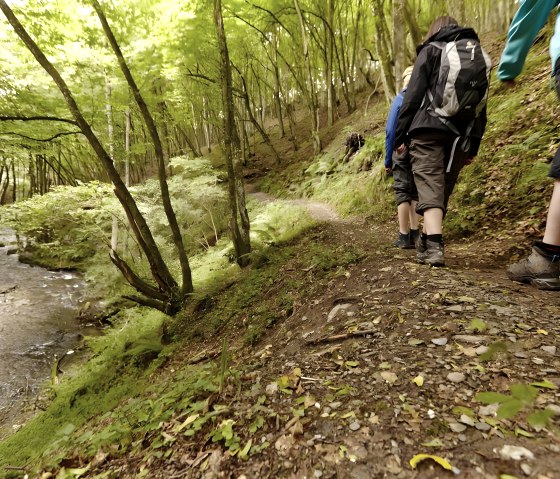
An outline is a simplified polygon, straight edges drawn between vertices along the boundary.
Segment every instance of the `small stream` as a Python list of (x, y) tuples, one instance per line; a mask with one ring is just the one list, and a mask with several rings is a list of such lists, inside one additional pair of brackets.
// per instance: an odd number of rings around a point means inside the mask
[(9, 230), (0, 229), (0, 251), (0, 431), (8, 426), (12, 426), (20, 415), (21, 407), (37, 395), (40, 385), (50, 378), (50, 374), (55, 355), (60, 357), (77, 345), (80, 335), (84, 333), (84, 327), (76, 318), (82, 299), (84, 282), (76, 273), (56, 272), (20, 263), (17, 254), (7, 254), (15, 249), (15, 237)]

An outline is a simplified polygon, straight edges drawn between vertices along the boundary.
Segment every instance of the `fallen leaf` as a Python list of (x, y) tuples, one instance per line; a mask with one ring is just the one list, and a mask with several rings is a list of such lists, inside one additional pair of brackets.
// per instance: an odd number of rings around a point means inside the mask
[(460, 470), (454, 467), (445, 459), (441, 457), (433, 455), (427, 454), (417, 454), (411, 458), (409, 462), (412, 468), (415, 469), (418, 463), (427, 459), (431, 459), (437, 463), (442, 467), (447, 470), (451, 471), (456, 475), (460, 473)]
[(423, 386), (424, 382), (424, 380), (423, 376), (419, 375), (412, 380), (412, 382), (413, 382), (418, 386), (420, 387)]

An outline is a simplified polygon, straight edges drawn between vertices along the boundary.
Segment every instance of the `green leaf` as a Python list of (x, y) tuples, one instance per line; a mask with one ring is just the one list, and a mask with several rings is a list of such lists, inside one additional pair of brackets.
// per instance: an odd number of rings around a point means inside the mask
[(248, 458), (248, 454), (252, 445), (252, 439), (249, 439), (249, 440), (243, 449), (238, 453), (238, 457), (244, 460), (245, 460)]
[(557, 386), (553, 383), (547, 380), (546, 380), (539, 382), (534, 382), (529, 384), (532, 386), (549, 389), (553, 390), (557, 389)]
[(498, 353), (507, 353), (508, 349), (507, 344), (503, 342), (497, 342), (489, 345), (487, 351), (480, 356), (480, 361), (489, 361), (493, 359)]
[(551, 410), (546, 409), (544, 410), (534, 412), (527, 417), (528, 424), (535, 428), (542, 428), (547, 426), (549, 422), (550, 418), (551, 418), (556, 414)]
[(476, 395), (475, 398), (476, 401), (486, 404), (503, 403), (511, 398), (511, 396), (499, 393), (493, 392), (481, 392)]
[(509, 387), (513, 397), (522, 401), (529, 404), (533, 402), (537, 396), (539, 391), (535, 387), (525, 384), (514, 384)]
[(477, 330), (475, 331), (481, 332), (485, 331), (487, 328), (487, 326), (485, 322), (479, 318), (473, 318), (470, 323), (468, 327), (468, 329), (472, 331)]
[(531, 438), (535, 436), (535, 435), (521, 428), (516, 428), (515, 431), (515, 435), (518, 436), (526, 437)]
[[(468, 416), (469, 417), (473, 418), (476, 416), (473, 410), (469, 408), (462, 406), (457, 406), (452, 409), (453, 414), (460, 416), (464, 414)], [(483, 394), (485, 393), (480, 393)]]
[(508, 419), (513, 417), (524, 407), (524, 403), (521, 399), (511, 398), (506, 401), (501, 403), (497, 411), (497, 416), (501, 419)]

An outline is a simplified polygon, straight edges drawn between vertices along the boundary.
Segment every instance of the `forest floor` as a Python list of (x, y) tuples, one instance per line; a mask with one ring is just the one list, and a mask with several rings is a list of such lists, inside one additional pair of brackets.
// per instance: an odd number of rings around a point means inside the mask
[[(215, 403), (226, 404), (231, 414), (240, 446), (264, 446), (260, 453), (234, 455), (210, 442), (201, 443), (171, 432), (183, 419), (172, 422), (165, 430), (175, 437), (170, 459), (145, 459), (144, 455), (108, 460), (98, 470), (111, 471), (111, 477), (135, 477), (145, 467), (149, 477), (260, 478), (454, 478), (560, 478), (559, 390), (560, 384), (560, 293), (543, 291), (509, 281), (505, 275), (505, 244), (494, 242), (450, 242), (446, 247), (446, 267), (437, 269), (415, 263), (415, 250), (400, 250), (390, 245), (397, 228), (361, 219), (340, 219), (325, 206), (319, 211), (324, 222), (293, 244), (296, 253), (281, 267), (276, 280), (262, 296), (281, 293), (288, 285), (298, 285), (291, 293), (294, 301), (290, 309), (275, 312), (283, 319), (264, 331), (251, 349), (241, 340), (229, 344), (230, 366), (238, 372), (219, 397), (209, 396), (207, 407)], [(307, 253), (316, 249), (351, 258), (339, 261), (326, 274), (320, 260)], [(432, 460), (423, 461), (414, 469), (408, 461), (421, 452), (445, 458), (456, 472), (449, 472)], [(210, 339), (199, 345), (200, 351), (220, 349), (220, 339)], [(242, 337), (233, 330), (228, 332), (228, 338)], [(484, 398), (477, 393), (502, 393)], [(253, 311), (245, 312), (248, 322)], [(503, 410), (497, 415), (498, 401)]]
[[(288, 243), (269, 246), (237, 282), (190, 305), (185, 341), (151, 373), (150, 384), (159, 387), (121, 402), (116, 409), (77, 429), (76, 447), (55, 467), (36, 477), (143, 478), (371, 478), (560, 479), (560, 292), (547, 292), (509, 281), (504, 270), (542, 229), (543, 216), (530, 223), (508, 216), (503, 210), (525, 216), (525, 201), (548, 198), (538, 169), (539, 191), (511, 201), (503, 195), (512, 188), (503, 178), (536, 145), (532, 143), (501, 160), (497, 154), (555, 115), (534, 92), (544, 88), (550, 66), (541, 61), (539, 73), (515, 101), (507, 126), (490, 124), (486, 149), (499, 159), (494, 165), (486, 158), (484, 166), (491, 174), (483, 189), (497, 198), (487, 209), (477, 210), (487, 228), (466, 240), (453, 237), (446, 242), (446, 268), (435, 268), (415, 263), (415, 250), (401, 250), (391, 246), (397, 232), (396, 220), (387, 223), (372, 216), (341, 217), (328, 204), (302, 199), (280, 199), (252, 190), (253, 197), (264, 202), (283, 202), (306, 207), (319, 224)], [(295, 153), (289, 140), (279, 140), (277, 130), (272, 137), (285, 164), (275, 166), (262, 143), (246, 172), (251, 182), (261, 179), (296, 197), (289, 187), (304, 177), (314, 155), (309, 141)], [(335, 157), (343, 147), (344, 131), (361, 131), (366, 137), (383, 131), (385, 111), (379, 101), (367, 118), (363, 111), (342, 117), (335, 125), (322, 131), (323, 142)], [(83, 452), (84, 444), (99, 437), (113, 445)], [(308, 135), (309, 122), (302, 113), (295, 131)], [(429, 459), (410, 465), (417, 454), (433, 454), (443, 465)], [(496, 39), (490, 50), (496, 60), (503, 41)], [(197, 383), (190, 389), (177, 389), (191, 380)], [(72, 396), (78, 406), (83, 390)], [(361, 176), (348, 187), (360, 186)]]

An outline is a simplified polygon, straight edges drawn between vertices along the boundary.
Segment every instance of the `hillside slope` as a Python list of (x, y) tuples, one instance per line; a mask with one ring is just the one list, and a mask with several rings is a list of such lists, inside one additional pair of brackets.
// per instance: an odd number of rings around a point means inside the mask
[[(558, 141), (556, 133), (557, 104), (548, 89), (546, 39), (529, 60), (526, 74), (515, 92), (506, 92), (493, 85), (488, 134), (479, 158), (463, 174), (448, 220), (453, 235), (447, 246), (447, 268), (431, 269), (414, 263), (414, 252), (396, 250), (390, 245), (397, 227), (381, 219), (393, 216), (391, 188), (379, 164), (386, 104), (364, 116), (362, 108), (324, 134), (332, 140), (319, 158), (311, 158), (305, 146), (281, 166), (271, 165), (260, 150), (250, 168), (258, 172), (265, 162), (270, 173), (259, 181), (262, 188), (277, 195), (327, 200), (343, 214), (343, 219), (333, 216), (298, 237), (263, 249), (250, 270), (197, 298), (186, 312), (171, 322), (152, 317), (153, 326), (131, 341), (113, 345), (121, 356), (92, 382), (56, 392), (65, 402), (58, 410), (58, 423), (39, 418), (0, 446), (0, 468), (6, 477), (80, 477), (101, 478), (340, 477), (442, 478), (455, 476), (429, 458), (413, 468), (409, 462), (418, 453), (434, 454), (445, 459), (466, 478), (531, 477), (560, 478), (560, 356), (560, 295), (509, 282), (503, 268), (512, 251), (522, 251), (541, 230), (548, 192), (545, 163)], [(367, 144), (350, 162), (341, 162), (344, 139), (349, 130), (367, 133)], [(494, 58), (499, 53), (499, 40), (489, 41)], [(161, 332), (164, 345), (153, 335)]]

